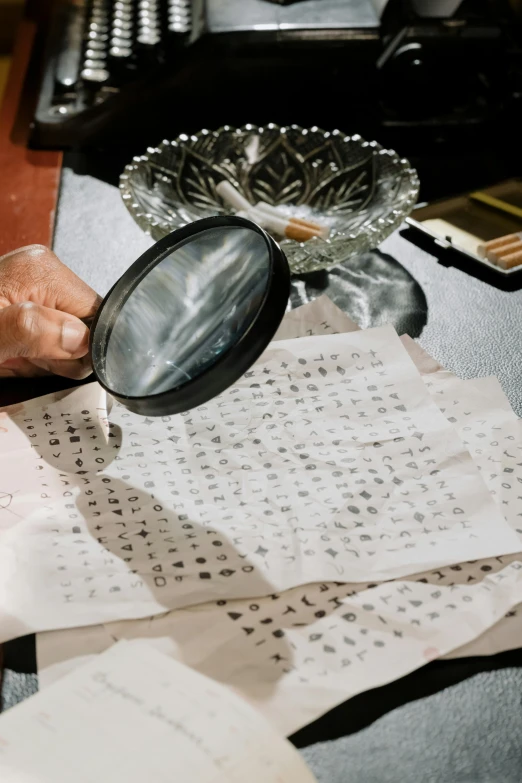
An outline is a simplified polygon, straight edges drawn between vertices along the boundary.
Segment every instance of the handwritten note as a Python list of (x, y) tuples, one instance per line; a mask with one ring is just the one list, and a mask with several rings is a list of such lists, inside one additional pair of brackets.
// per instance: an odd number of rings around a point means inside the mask
[(174, 779), (180, 783), (284, 783), (313, 783), (314, 778), (292, 746), (280, 737), (260, 715), (229, 690), (159, 653), (147, 645), (122, 642), (46, 690), (14, 708), (0, 718), (0, 777), (3, 783), (72, 783), (91, 783), (98, 780), (110, 780), (114, 783), (165, 783)]

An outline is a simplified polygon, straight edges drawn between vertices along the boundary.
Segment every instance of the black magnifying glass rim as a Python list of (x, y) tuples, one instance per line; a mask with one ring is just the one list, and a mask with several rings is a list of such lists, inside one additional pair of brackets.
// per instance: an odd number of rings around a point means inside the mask
[[(290, 272), (287, 260), (279, 245), (262, 229), (250, 220), (234, 216), (216, 216), (202, 219), (176, 230), (158, 242), (133, 263), (105, 296), (93, 320), (90, 333), (90, 349), (94, 374), (101, 387), (133, 413), (150, 416), (164, 416), (184, 412), (207, 402), (235, 383), (261, 355), (278, 329), (287, 307), (290, 291)], [(161, 393), (142, 396), (129, 396), (117, 392), (105, 382), (105, 363), (107, 346), (116, 320), (129, 297), (150, 271), (175, 250), (187, 243), (196, 236), (212, 228), (246, 228), (262, 236), (266, 243), (269, 260), (269, 273), (265, 293), (249, 326), (233, 345), (216, 358), (215, 362), (190, 380)]]

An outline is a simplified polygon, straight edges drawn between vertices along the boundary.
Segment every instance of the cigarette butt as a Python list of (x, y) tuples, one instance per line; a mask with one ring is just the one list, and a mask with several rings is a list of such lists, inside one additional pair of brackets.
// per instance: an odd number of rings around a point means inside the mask
[(489, 260), (495, 262), (500, 258), (506, 255), (522, 250), (522, 241), (517, 241), (502, 245), (496, 248), (491, 250), (487, 250), (485, 257)]
[(247, 213), (248, 218), (252, 220), (268, 231), (276, 233), (280, 236), (295, 240), (295, 241), (304, 242), (319, 236), (318, 232), (313, 229), (293, 223), (285, 217), (277, 216), (254, 208), (250, 208)]
[(248, 200), (243, 196), (238, 191), (231, 183), (226, 180), (224, 180), (216, 185), (216, 190), (225, 203), (226, 203), (237, 211), (247, 211), (253, 207)]
[(517, 266), (522, 265), (522, 250), (503, 256), (497, 260), (497, 264), (500, 268), (505, 269), (510, 269)]
[(290, 223), (307, 228), (313, 230), (316, 234), (324, 239), (328, 238), (330, 234), (330, 230), (329, 227), (325, 226), (301, 219), (293, 217), (290, 217)]
[(294, 224), (314, 230), (320, 237), (327, 238), (330, 232), (330, 228), (317, 223), (292, 216), (288, 216), (278, 210), (278, 208), (268, 204), (265, 202), (259, 202), (255, 208), (260, 211), (289, 221)]
[(315, 237), (320, 236), (320, 232), (315, 229), (297, 223), (293, 221), (289, 221), (285, 230), (285, 237), (301, 242), (307, 241)]

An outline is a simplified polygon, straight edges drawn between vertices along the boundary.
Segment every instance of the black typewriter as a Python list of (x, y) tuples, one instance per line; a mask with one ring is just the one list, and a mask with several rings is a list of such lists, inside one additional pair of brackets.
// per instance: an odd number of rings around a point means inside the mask
[(478, 124), (492, 120), (521, 94), (522, 72), (516, 20), (508, 0), (312, 0), (57, 0), (54, 4), (48, 38), (44, 72), (34, 122), (32, 146), (68, 147), (114, 140), (150, 144), (152, 140), (206, 127), (272, 122), (328, 126), (374, 136), (389, 144), (385, 129), (413, 130)]

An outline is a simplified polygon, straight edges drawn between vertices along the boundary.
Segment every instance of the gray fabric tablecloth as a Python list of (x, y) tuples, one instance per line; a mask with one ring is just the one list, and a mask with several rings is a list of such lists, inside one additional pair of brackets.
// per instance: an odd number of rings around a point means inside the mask
[(510, 668), (498, 672), (481, 674), (431, 697), (396, 709), (376, 722), (370, 727), (356, 734), (305, 748), (302, 753), (320, 783), (519, 783), (522, 779), (522, 670)]

